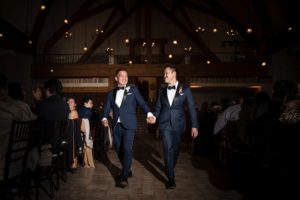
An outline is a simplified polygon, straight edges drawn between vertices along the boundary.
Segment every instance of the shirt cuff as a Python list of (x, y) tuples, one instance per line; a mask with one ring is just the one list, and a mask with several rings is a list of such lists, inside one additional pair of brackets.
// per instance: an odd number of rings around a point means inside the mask
[(102, 120), (102, 122), (106, 120), (107, 121), (108, 121), (107, 118), (103, 117), (105, 118), (102, 118), (101, 122)]
[(153, 117), (154, 116), (152, 112), (148, 112), (147, 115), (147, 117)]

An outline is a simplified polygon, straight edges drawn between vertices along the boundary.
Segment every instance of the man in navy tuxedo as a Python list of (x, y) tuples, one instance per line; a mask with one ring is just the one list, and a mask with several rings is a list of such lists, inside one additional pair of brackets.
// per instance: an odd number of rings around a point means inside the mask
[(116, 186), (124, 188), (128, 185), (128, 177), (132, 176), (131, 168), (132, 160), (132, 149), (135, 131), (137, 126), (136, 108), (138, 104), (146, 114), (147, 112), (147, 120), (153, 120), (153, 116), (154, 117), (145, 101), (141, 95), (137, 87), (133, 85), (128, 84), (128, 73), (126, 69), (118, 69), (116, 72), (115, 80), (118, 86), (107, 94), (106, 101), (104, 105), (102, 123), (104, 127), (109, 127), (108, 120), (107, 120), (111, 111), (113, 112), (113, 121), (111, 125), (113, 132), (113, 142), (117, 152), (119, 158), (122, 165), (122, 172), (116, 179)]
[(153, 121), (150, 121), (150, 123), (155, 123), (157, 118), (158, 122), (159, 128), (163, 143), (163, 147), (164, 161), (166, 169), (166, 174), (168, 178), (167, 189), (173, 189), (176, 187), (174, 170), (177, 159), (179, 154), (180, 148), (181, 139), (186, 127), (185, 111), (185, 107), (187, 106), (189, 113), (191, 121), (191, 134), (192, 138), (197, 137), (198, 133), (198, 120), (194, 102), (192, 94), (190, 88), (182, 84), (177, 81), (177, 69), (171, 65), (167, 65), (164, 70), (164, 78), (166, 85), (160, 88), (155, 108)]

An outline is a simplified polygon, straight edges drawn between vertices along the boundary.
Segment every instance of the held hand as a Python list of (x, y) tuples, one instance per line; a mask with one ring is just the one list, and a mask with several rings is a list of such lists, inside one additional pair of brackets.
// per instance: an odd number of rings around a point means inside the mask
[(153, 116), (149, 117), (148, 116), (146, 120), (148, 124), (155, 124), (156, 122), (156, 118)]
[(196, 128), (192, 128), (191, 131), (191, 136), (193, 139), (197, 137), (198, 135), (198, 129)]
[(108, 120), (102, 120), (102, 125), (105, 127), (109, 127), (109, 123)]

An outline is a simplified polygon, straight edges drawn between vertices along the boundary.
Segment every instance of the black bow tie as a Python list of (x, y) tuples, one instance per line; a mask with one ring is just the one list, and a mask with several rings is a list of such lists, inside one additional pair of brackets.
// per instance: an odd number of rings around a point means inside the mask
[(124, 90), (126, 88), (124, 87), (117, 87), (117, 90)]
[(169, 86), (166, 88), (170, 90), (173, 89), (175, 90), (176, 89), (175, 85), (171, 86)]

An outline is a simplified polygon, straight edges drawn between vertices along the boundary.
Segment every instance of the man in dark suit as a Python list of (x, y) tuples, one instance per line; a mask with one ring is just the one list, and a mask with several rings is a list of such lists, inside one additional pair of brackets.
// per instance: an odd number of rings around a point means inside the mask
[(157, 100), (155, 107), (154, 115), (155, 117), (153, 121), (150, 120), (150, 123), (155, 123), (158, 119), (159, 128), (163, 143), (163, 147), (164, 159), (166, 170), (166, 174), (168, 178), (167, 189), (173, 189), (176, 187), (174, 170), (177, 159), (179, 154), (180, 148), (181, 138), (183, 134), (186, 127), (185, 111), (185, 107), (187, 106), (189, 113), (191, 121), (191, 134), (192, 138), (197, 137), (198, 133), (198, 124), (197, 115), (193, 98), (190, 88), (182, 84), (177, 81), (177, 69), (171, 65), (167, 65), (164, 70), (164, 80), (167, 85), (160, 88)]
[(126, 69), (118, 69), (116, 72), (115, 80), (117, 83), (117, 87), (109, 92), (107, 95), (106, 100), (104, 105), (102, 122), (104, 127), (108, 127), (108, 118), (111, 111), (113, 112), (113, 120), (111, 126), (113, 130), (113, 142), (117, 152), (119, 158), (122, 165), (122, 172), (116, 179), (116, 186), (124, 188), (128, 185), (128, 177), (132, 176), (131, 168), (132, 160), (132, 149), (135, 131), (137, 126), (136, 108), (138, 104), (146, 114), (147, 112), (147, 118), (153, 117), (153, 114), (151, 113), (149, 108), (136, 86), (128, 84), (128, 73)]

